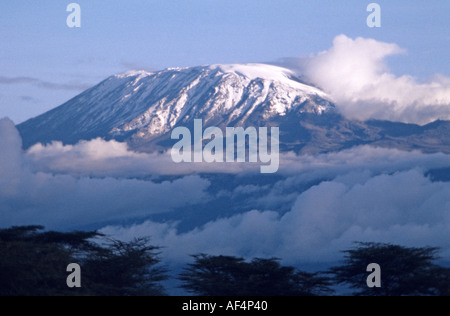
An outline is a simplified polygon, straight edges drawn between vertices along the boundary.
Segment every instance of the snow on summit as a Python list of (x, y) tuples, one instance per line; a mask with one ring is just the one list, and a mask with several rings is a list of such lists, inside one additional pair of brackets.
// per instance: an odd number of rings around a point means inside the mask
[(302, 89), (309, 90), (310, 93), (315, 93), (322, 96), (325, 96), (325, 93), (318, 89), (306, 85), (291, 79), (296, 76), (293, 71), (282, 67), (266, 64), (251, 63), (249, 64), (239, 64), (217, 65), (211, 65), (210, 68), (213, 69), (219, 69), (225, 73), (233, 73), (237, 75), (242, 76), (251, 80), (258, 79), (258, 78), (268, 80), (275, 81), (289, 85), (295, 86)]
[(235, 64), (231, 65), (216, 65), (186, 68), (172, 68), (156, 72), (134, 71), (112, 76), (59, 107), (21, 125), (21, 131), (28, 145), (38, 142), (47, 142), (53, 140), (60, 140), (71, 144), (83, 139), (91, 139), (97, 137), (122, 139), (147, 139), (167, 133), (178, 125), (188, 125), (196, 118), (202, 118), (207, 126), (209, 122), (225, 126), (247, 125), (251, 122), (268, 121), (276, 117), (284, 116), (293, 111), (297, 113), (311, 113), (319, 115), (334, 108), (327, 95), (318, 89), (301, 83), (289, 69), (263, 64)]
[(136, 77), (143, 78), (151, 75), (154, 73), (142, 70), (137, 71), (135, 70), (131, 70), (133, 71), (128, 71), (124, 73), (115, 75), (116, 78), (120, 78), (121, 79), (131, 77)]
[(249, 79), (255, 79), (260, 78), (270, 80), (284, 81), (290, 76), (294, 75), (293, 71), (281, 67), (265, 64), (250, 63), (252, 64), (245, 64), (211, 65), (209, 69), (219, 69), (225, 73), (234, 73), (245, 77)]

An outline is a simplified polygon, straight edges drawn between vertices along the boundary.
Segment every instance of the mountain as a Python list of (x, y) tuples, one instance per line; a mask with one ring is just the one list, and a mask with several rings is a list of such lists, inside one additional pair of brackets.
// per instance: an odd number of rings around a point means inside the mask
[(273, 66), (253, 64), (251, 65), (223, 65), (178, 69), (169, 69), (155, 73), (143, 72), (134, 72), (113, 76), (57, 108), (19, 126), (27, 145), (37, 142), (47, 142), (53, 140), (60, 140), (66, 143), (74, 143), (82, 139), (89, 139), (97, 137), (124, 139), (133, 138), (135, 142), (147, 140), (171, 131), (175, 126), (188, 123), (195, 118), (203, 118), (205, 125), (243, 125), (260, 120), (266, 121), (278, 116), (285, 116), (288, 112), (311, 113), (318, 114), (335, 109), (323, 91), (299, 82), (289, 70)]
[(177, 126), (186, 126), (192, 128), (194, 119), (203, 118), (204, 127), (213, 126), (225, 127), (230, 126), (280, 126), (281, 149), (312, 153), (332, 151), (363, 144), (368, 144), (405, 149), (422, 149), (430, 152), (439, 151), (450, 152), (449, 122), (438, 122), (425, 126), (376, 121), (362, 122), (347, 120), (339, 114), (330, 97), (318, 88), (304, 83), (290, 70), (276, 66), (260, 64), (215, 65), (201, 67), (169, 69), (153, 73), (141, 71), (116, 75), (109, 78), (57, 108), (17, 126), (27, 148), (38, 142), (47, 143), (56, 140), (68, 144), (74, 144), (81, 140), (90, 140), (98, 137), (128, 142), (134, 150), (151, 151), (171, 145), (170, 131)]

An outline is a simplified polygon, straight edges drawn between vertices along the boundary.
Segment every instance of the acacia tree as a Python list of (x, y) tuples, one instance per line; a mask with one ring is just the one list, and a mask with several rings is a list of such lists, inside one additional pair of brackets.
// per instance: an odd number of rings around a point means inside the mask
[(203, 254), (193, 256), (194, 260), (194, 264), (189, 264), (179, 278), (183, 283), (181, 287), (191, 293), (202, 296), (308, 296), (328, 294), (332, 292), (328, 278), (315, 274), (298, 271), (292, 267), (285, 267), (281, 265), (278, 259), (254, 259), (250, 263), (241, 258), (222, 256), (210, 256)]
[(140, 238), (127, 243), (115, 240), (111, 240), (106, 247), (96, 249), (83, 263), (84, 269), (84, 274), (87, 278), (87, 287), (94, 288), (99, 295), (116, 296), (156, 296), (167, 295), (159, 282), (167, 280), (166, 269), (160, 266), (159, 247), (151, 246), (148, 238)]
[(0, 231), (0, 296), (10, 296), (63, 295), (69, 295), (71, 291), (67, 288), (65, 280), (67, 264), (72, 262), (73, 258), (69, 250), (56, 244), (52, 244), (40, 241), (37, 232), (43, 227), (35, 226), (15, 228)]
[[(166, 278), (165, 271), (159, 264), (158, 247), (151, 246), (148, 239), (139, 239), (128, 243), (112, 240), (102, 244), (98, 240), (104, 240), (104, 236), (96, 232), (73, 232), (69, 233), (51, 232), (45, 232), (41, 226), (26, 226), (0, 230), (0, 296), (32, 296), (75, 295), (113, 295), (117, 296), (144, 295), (161, 295), (165, 294), (160, 282)], [(82, 289), (69, 289), (66, 284), (67, 273), (66, 268), (69, 263), (78, 263), (82, 270)]]
[[(418, 248), (409, 248), (391, 244), (369, 243), (358, 243), (354, 249), (344, 251), (345, 259), (342, 266), (334, 267), (330, 271), (337, 283), (342, 284), (346, 284), (355, 290), (354, 295), (375, 296), (406, 296), (429, 295), (443, 295), (448, 294), (448, 288), (449, 284), (442, 279), (445, 275), (448, 283), (449, 277), (449, 270), (438, 266), (434, 263), (438, 258), (439, 249), (430, 247)], [(367, 266), (372, 263), (376, 263), (380, 265), (382, 270), (382, 284), (381, 288), (369, 288), (366, 283), (368, 274), (366, 271)]]

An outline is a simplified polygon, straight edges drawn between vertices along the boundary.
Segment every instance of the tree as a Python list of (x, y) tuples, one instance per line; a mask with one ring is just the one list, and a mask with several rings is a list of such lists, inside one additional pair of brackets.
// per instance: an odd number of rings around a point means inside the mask
[(437, 281), (437, 286), (436, 284), (437, 291), (437, 295), (442, 296), (450, 296), (450, 269), (448, 268), (440, 267), (436, 267), (434, 271), (433, 272)]
[[(437, 260), (438, 248), (427, 247), (421, 248), (409, 248), (391, 244), (369, 243), (358, 243), (355, 249), (344, 251), (345, 255), (345, 260), (343, 265), (331, 269), (330, 272), (334, 277), (337, 283), (349, 285), (352, 289), (356, 290), (355, 295), (374, 296), (395, 296), (444, 295), (446, 290), (448, 294), (448, 286), (442, 278), (447, 275), (447, 283), (449, 279), (448, 269), (441, 268), (433, 263)], [(365, 270), (370, 263), (376, 263), (380, 265), (382, 270), (382, 274), (381, 278), (382, 282), (381, 288), (369, 288), (366, 283), (367, 278), (369, 273)]]
[(149, 245), (149, 238), (141, 238), (127, 243), (115, 240), (110, 241), (106, 248), (97, 248), (84, 262), (84, 275), (87, 279), (86, 283), (88, 288), (92, 288), (96, 290), (97, 294), (111, 296), (160, 296), (166, 294), (160, 282), (167, 279), (166, 273), (166, 269), (159, 266), (160, 261), (158, 252), (159, 248)]
[(329, 287), (330, 284), (328, 278), (317, 275), (299, 271), (292, 267), (282, 267), (278, 259), (255, 259), (250, 262), (246, 262), (241, 258), (222, 256), (210, 256), (203, 254), (193, 256), (195, 262), (189, 265), (179, 277), (183, 283), (181, 287), (189, 292), (195, 294), (202, 296), (309, 296), (326, 294), (332, 292)]
[(9, 229), (0, 230), (0, 296), (34, 296), (57, 295), (71, 295), (72, 291), (66, 286), (66, 268), (68, 264), (74, 262), (72, 250), (79, 247), (86, 238), (94, 237), (95, 233), (69, 233), (63, 235), (49, 232), (45, 233), (39, 232), (44, 228), (40, 226), (27, 226), (25, 227), (13, 227)]
[[(54, 232), (44, 232), (42, 226), (26, 226), (0, 230), (0, 296), (10, 296), (97, 295), (161, 295), (165, 294), (160, 282), (166, 278), (164, 269), (159, 266), (158, 248), (150, 245), (148, 239), (139, 239), (128, 243), (112, 240), (104, 242), (105, 236), (96, 232), (72, 232), (68, 233)], [(82, 289), (71, 289), (67, 287), (66, 282), (67, 275), (66, 268), (71, 263), (78, 263), (82, 270)]]

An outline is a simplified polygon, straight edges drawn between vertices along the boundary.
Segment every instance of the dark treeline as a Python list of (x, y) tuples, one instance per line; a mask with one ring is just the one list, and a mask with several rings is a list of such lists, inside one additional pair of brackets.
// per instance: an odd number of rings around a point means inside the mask
[[(389, 244), (367, 243), (357, 243), (353, 249), (344, 251), (342, 264), (323, 272), (309, 273), (290, 266), (283, 266), (280, 259), (274, 258), (264, 259), (258, 258), (248, 261), (241, 258), (201, 254), (192, 256), (192, 260), (176, 278), (181, 281), (181, 287), (191, 294), (201, 296), (317, 296), (336, 295), (334, 289), (338, 284), (350, 289), (353, 295), (376, 296), (450, 296), (450, 269), (437, 265), (439, 248), (409, 248)], [(160, 296), (167, 295), (161, 283), (169, 278), (168, 273), (160, 259), (160, 248), (152, 245), (147, 238), (124, 242), (110, 239), (97, 232), (77, 232), (65, 233), (44, 231), (42, 226), (27, 226), (0, 230), (0, 296)], [(80, 264), (82, 271), (82, 288), (69, 288), (65, 282), (69, 274), (65, 268), (72, 263)], [(367, 283), (367, 266), (371, 263), (377, 263), (382, 267), (381, 288), (368, 288)]]

